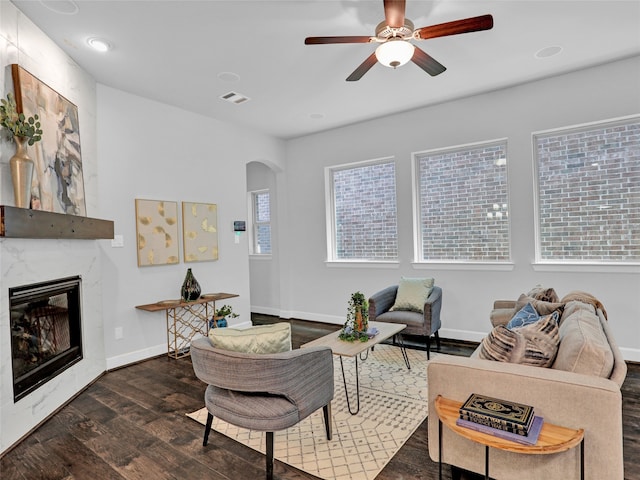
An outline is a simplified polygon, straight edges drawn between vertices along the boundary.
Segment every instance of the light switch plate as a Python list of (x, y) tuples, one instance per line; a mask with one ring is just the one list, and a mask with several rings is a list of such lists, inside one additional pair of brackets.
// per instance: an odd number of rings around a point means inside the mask
[(124, 244), (123, 235), (114, 235), (114, 237), (111, 241), (111, 246), (114, 248), (120, 248), (124, 246)]

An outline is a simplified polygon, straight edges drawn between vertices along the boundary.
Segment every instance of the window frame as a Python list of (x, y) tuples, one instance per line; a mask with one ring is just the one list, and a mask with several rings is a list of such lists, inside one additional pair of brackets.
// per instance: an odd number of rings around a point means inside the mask
[[(248, 192), (249, 217), (251, 220), (249, 223), (249, 233), (251, 240), (249, 244), (249, 255), (256, 256), (263, 258), (271, 257), (273, 250), (271, 222), (271, 191), (266, 187), (265, 189), (259, 189)], [(267, 224), (270, 226), (271, 242), (271, 252), (267, 253), (262, 253), (257, 251), (258, 243), (258, 230), (257, 226)], [(256, 203), (258, 195), (262, 194), (267, 193), (269, 194), (269, 209), (270, 217), (269, 222), (258, 222), (257, 215)]]
[(506, 161), (505, 168), (506, 182), (506, 197), (507, 211), (511, 212), (509, 172), (509, 146), (507, 137), (498, 138), (418, 151), (411, 153), (412, 185), (412, 194), (413, 210), (412, 214), (413, 224), (413, 245), (414, 249), (413, 256), (413, 268), (431, 268), (435, 266), (447, 270), (513, 270), (512, 221), (510, 214), (506, 219), (507, 223), (508, 247), (507, 258), (502, 260), (439, 259), (425, 259), (424, 254), (421, 219), (420, 176), (419, 162), (421, 156), (432, 154), (443, 154), (485, 148), (493, 146), (504, 146)]
[(535, 247), (534, 259), (532, 264), (535, 271), (561, 271), (584, 272), (627, 272), (631, 269), (636, 271), (640, 265), (640, 261), (620, 261), (587, 259), (583, 260), (567, 259), (546, 259), (542, 257), (540, 198), (540, 174), (539, 170), (540, 164), (537, 143), (538, 138), (563, 134), (568, 135), (601, 128), (605, 129), (621, 125), (640, 121), (640, 114), (613, 118), (537, 131), (531, 133), (531, 142), (533, 169), (534, 222)]
[(390, 163), (394, 163), (394, 180), (396, 204), (396, 235), (399, 236), (398, 223), (397, 194), (397, 167), (395, 156), (387, 156), (361, 161), (353, 162), (325, 167), (325, 215), (327, 255), (325, 263), (329, 266), (354, 265), (365, 266), (397, 266), (399, 263), (399, 241), (397, 246), (396, 259), (376, 259), (354, 258), (343, 259), (337, 258), (336, 204), (335, 199), (335, 192), (333, 178), (333, 172), (375, 165)]

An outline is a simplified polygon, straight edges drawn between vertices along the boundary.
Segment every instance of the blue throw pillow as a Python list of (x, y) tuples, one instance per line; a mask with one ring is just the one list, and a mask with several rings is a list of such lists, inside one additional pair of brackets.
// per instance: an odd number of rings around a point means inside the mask
[(528, 325), (537, 322), (540, 318), (537, 312), (531, 303), (527, 303), (524, 307), (517, 312), (508, 323), (506, 327), (510, 330)]

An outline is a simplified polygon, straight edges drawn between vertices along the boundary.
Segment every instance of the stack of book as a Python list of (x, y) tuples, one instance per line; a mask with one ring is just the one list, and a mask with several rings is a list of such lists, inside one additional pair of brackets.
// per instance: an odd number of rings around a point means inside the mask
[(544, 420), (540, 416), (535, 416), (533, 406), (507, 401), (472, 393), (460, 409), (460, 417), (456, 423), (461, 426), (509, 440), (524, 444), (532, 445), (536, 443)]

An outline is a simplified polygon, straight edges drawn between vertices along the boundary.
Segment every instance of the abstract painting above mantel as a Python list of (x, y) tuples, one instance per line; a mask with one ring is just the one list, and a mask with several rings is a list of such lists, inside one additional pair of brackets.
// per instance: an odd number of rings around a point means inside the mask
[(12, 64), (12, 72), (17, 109), (28, 117), (37, 114), (43, 130), (42, 141), (28, 147), (28, 154), (35, 164), (32, 182), (31, 209), (82, 216), (86, 216), (86, 211), (78, 117), (78, 108), (64, 97), (17, 64)]
[(217, 205), (204, 203), (182, 202), (183, 236), (184, 262), (210, 261), (217, 260), (218, 256), (217, 215)]
[(155, 265), (178, 264), (179, 260), (177, 202), (139, 199), (135, 199), (138, 267)]

